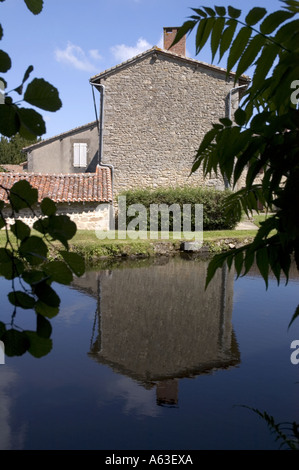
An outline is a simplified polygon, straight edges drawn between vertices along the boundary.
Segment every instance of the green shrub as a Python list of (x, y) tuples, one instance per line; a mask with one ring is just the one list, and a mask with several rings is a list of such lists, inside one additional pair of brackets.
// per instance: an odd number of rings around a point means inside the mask
[[(147, 210), (145, 223), (148, 231), (150, 227), (150, 204), (165, 204), (169, 207), (173, 204), (178, 204), (182, 215), (183, 211), (183, 204), (191, 204), (191, 230), (194, 231), (195, 227), (195, 204), (203, 204), (203, 228), (205, 231), (216, 230), (227, 230), (234, 229), (239, 220), (236, 216), (231, 215), (228, 220), (224, 214), (224, 205), (226, 198), (232, 193), (229, 190), (221, 191), (213, 189), (200, 187), (185, 187), (183, 188), (173, 188), (150, 190), (152, 189), (141, 189), (126, 191), (120, 195), (126, 197), (126, 226), (137, 217), (141, 220), (141, 213), (133, 213), (129, 217), (127, 213), (128, 208), (134, 204), (142, 204)], [(169, 221), (169, 227), (162, 229), (166, 230), (173, 231), (173, 215), (170, 210)], [(161, 213), (159, 211), (158, 224), (158, 230), (161, 231)], [(181, 230), (183, 230), (183, 219), (181, 222)], [(116, 227), (118, 227), (117, 223), (116, 219)], [(137, 225), (136, 229), (140, 229)]]

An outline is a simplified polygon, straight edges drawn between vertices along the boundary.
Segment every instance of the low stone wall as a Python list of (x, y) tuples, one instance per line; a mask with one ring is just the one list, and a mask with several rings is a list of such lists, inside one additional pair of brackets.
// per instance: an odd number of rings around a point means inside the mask
[[(106, 203), (99, 204), (95, 202), (81, 203), (57, 203), (57, 215), (66, 215), (70, 217), (70, 219), (76, 223), (78, 229), (85, 230), (109, 230), (109, 212), (110, 204)], [(35, 221), (42, 216), (39, 204), (32, 209), (34, 210), (24, 209), (17, 214), (17, 219), (21, 220), (29, 226), (32, 227)], [(11, 209), (8, 207), (4, 209), (3, 213), (9, 225), (14, 224), (14, 218), (11, 217)]]

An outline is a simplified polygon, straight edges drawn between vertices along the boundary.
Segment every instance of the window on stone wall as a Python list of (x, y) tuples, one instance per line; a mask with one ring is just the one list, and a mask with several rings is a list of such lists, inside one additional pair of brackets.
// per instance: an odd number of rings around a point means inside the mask
[(87, 143), (74, 143), (73, 146), (73, 166), (75, 167), (79, 167), (83, 168), (87, 166)]

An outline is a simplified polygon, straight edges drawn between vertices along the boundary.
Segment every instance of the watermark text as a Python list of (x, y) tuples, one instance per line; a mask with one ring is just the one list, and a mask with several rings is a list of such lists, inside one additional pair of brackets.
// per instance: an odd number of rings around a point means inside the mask
[(290, 357), (291, 363), (294, 365), (298, 365), (299, 363), (299, 340), (293, 340), (290, 347), (292, 349), (294, 349)]

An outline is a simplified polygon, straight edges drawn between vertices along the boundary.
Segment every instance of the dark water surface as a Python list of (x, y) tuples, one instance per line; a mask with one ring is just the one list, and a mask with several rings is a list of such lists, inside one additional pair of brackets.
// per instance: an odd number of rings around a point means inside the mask
[[(299, 278), (295, 269), (286, 288), (271, 279), (268, 291), (259, 275), (253, 271), (246, 277), (235, 280), (234, 274), (220, 269), (208, 290), (204, 291), (207, 261), (173, 258), (156, 260), (153, 264), (141, 260), (137, 266), (124, 262), (115, 267), (104, 267), (96, 272), (88, 272), (71, 287), (56, 287), (62, 301), (60, 314), (53, 321), (53, 349), (49, 355), (37, 360), (28, 354), (17, 358), (6, 357), (6, 365), (0, 365), (0, 449), (81, 449), (128, 450), (261, 449), (277, 449), (278, 445), (264, 421), (241, 404), (266, 411), (278, 421), (299, 421), (298, 397), (299, 383), (299, 366), (291, 363), (291, 342), (299, 339), (299, 318), (288, 331), (288, 324), (299, 302)], [(1, 314), (10, 315), (12, 310), (6, 298), (11, 285), (1, 278)], [(28, 329), (31, 313), (19, 311), (17, 323)]]

